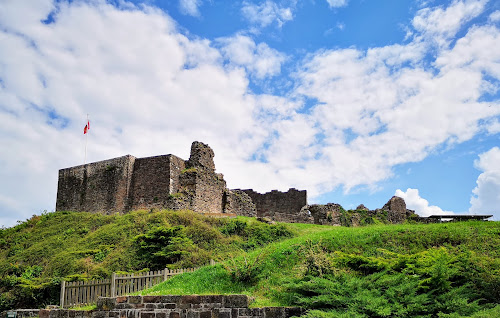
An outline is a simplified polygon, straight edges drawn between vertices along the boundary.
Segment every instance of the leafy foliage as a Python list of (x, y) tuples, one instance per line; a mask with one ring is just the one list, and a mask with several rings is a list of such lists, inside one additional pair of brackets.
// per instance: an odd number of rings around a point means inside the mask
[[(309, 310), (303, 317), (494, 317), (499, 303), (500, 253), (497, 247), (500, 242), (500, 222), (465, 222), (464, 223), (391, 225), (351, 228), (293, 224), (286, 225), (300, 234), (290, 239), (267, 245), (213, 267), (209, 267), (187, 276), (182, 275), (142, 292), (142, 294), (243, 293), (255, 297), (254, 306), (301, 306)], [(244, 232), (245, 225), (235, 223), (223, 231)], [(205, 286), (204, 280), (217, 280), (217, 286)]]
[[(91, 213), (62, 211), (35, 216), (11, 228), (0, 228), (0, 310), (13, 308), (38, 307), (58, 303), (61, 279), (70, 280), (82, 280), (108, 278), (113, 271), (136, 272), (145, 269), (151, 269), (193, 267), (207, 264), (211, 259), (220, 260), (243, 254), (242, 247), (249, 251), (258, 246), (262, 246), (276, 240), (290, 237), (292, 233), (284, 226), (263, 224), (249, 218), (225, 219), (210, 218), (190, 211), (137, 211), (125, 214), (106, 215)], [(245, 227), (245, 231), (240, 235), (236, 233), (229, 234), (225, 229), (229, 228), (233, 222)]]
[(382, 257), (361, 257), (355, 254), (334, 253), (332, 263), (338, 271), (320, 277), (308, 275), (288, 285), (288, 292), (292, 293), (295, 303), (310, 309), (321, 309), (369, 317), (410, 317), (430, 315), (436, 315), (440, 313), (457, 313), (463, 315), (468, 315), (480, 310), (479, 302), (484, 295), (468, 282), (467, 276), (457, 259), (457, 255), (452, 255), (446, 248), (438, 248), (411, 255), (392, 255), (392, 259), (388, 260)]
[(261, 255), (260, 253), (257, 257), (250, 261), (246, 257), (240, 258), (236, 260), (232, 259), (226, 264), (225, 269), (228, 271), (233, 282), (239, 282), (247, 285), (251, 285), (258, 281), (259, 275), (262, 272)]
[(186, 211), (137, 211), (124, 215), (106, 215), (68, 212), (44, 213), (10, 228), (0, 230), (0, 309), (40, 306), (57, 303), (60, 278), (76, 280), (107, 277), (114, 271), (138, 271), (145, 268), (177, 268), (203, 265), (213, 258), (222, 264), (202, 268), (196, 272), (177, 276), (143, 293), (165, 294), (242, 293), (255, 297), (255, 306), (303, 306), (310, 310), (304, 317), (496, 317), (500, 309), (500, 222), (473, 222), (438, 224), (379, 225), (362, 227), (336, 227), (301, 224), (265, 224), (249, 218), (217, 219)]
[(162, 226), (150, 230), (144, 234), (139, 235), (134, 238), (134, 242), (138, 244), (139, 253), (144, 263), (145, 267), (151, 268), (153, 270), (157, 270), (165, 268), (167, 264), (172, 264), (179, 261), (183, 255), (194, 252), (195, 246), (192, 240), (186, 237), (184, 230), (184, 226), (177, 226), (169, 228)]
[(244, 250), (250, 250), (259, 247), (261, 247), (271, 242), (279, 240), (283, 238), (292, 237), (292, 232), (283, 224), (270, 225), (260, 222), (246, 222), (241, 219), (235, 218), (237, 219), (229, 219), (225, 220), (224, 224), (221, 228), (222, 233), (228, 236), (238, 236), (242, 239), (240, 242), (240, 247)]

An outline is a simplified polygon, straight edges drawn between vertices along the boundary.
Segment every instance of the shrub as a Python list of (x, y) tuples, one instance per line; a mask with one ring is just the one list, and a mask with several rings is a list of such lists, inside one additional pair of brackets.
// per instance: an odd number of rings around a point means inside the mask
[(187, 238), (184, 232), (184, 226), (166, 227), (160, 226), (149, 231), (145, 234), (142, 234), (135, 237), (134, 240), (138, 246), (138, 250), (144, 261), (144, 265), (154, 270), (164, 269), (166, 265), (174, 263), (180, 260), (182, 255), (185, 254), (194, 249), (194, 245), (191, 239)]
[(261, 260), (262, 252), (250, 262), (245, 255), (243, 258), (236, 259), (231, 259), (225, 267), (234, 283), (242, 283), (246, 285), (252, 285), (258, 281), (259, 275), (262, 271), (262, 258)]

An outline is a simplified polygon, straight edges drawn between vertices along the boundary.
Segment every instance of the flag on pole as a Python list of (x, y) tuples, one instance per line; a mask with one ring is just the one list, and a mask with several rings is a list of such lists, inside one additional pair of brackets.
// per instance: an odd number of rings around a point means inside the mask
[(87, 134), (88, 130), (90, 129), (89, 124), (89, 120), (84, 128), (84, 134)]

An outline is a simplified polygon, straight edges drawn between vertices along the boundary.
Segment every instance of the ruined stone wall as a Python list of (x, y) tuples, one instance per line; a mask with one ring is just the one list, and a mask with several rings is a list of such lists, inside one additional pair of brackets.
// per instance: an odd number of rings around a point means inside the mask
[(215, 165), (213, 159), (215, 155), (212, 149), (206, 144), (196, 141), (191, 144), (190, 158), (187, 162), (187, 167), (190, 168), (194, 167), (213, 172), (215, 171)]
[(186, 164), (184, 160), (183, 159), (173, 155), (169, 155), (169, 172), (170, 182), (169, 180), (170, 186), (169, 193), (172, 194), (178, 193), (180, 189), (180, 184), (179, 177), (182, 172), (186, 169)]
[(307, 192), (304, 190), (300, 191), (291, 187), (287, 192), (281, 192), (276, 190), (263, 194), (258, 193), (251, 189), (241, 190), (251, 197), (256, 206), (258, 217), (269, 217), (276, 221), (290, 222), (294, 222), (294, 216), (298, 215), (303, 206), (307, 205)]
[(262, 194), (256, 192), (251, 189), (241, 190), (228, 190), (222, 174), (215, 173), (214, 152), (208, 145), (196, 141), (192, 143), (190, 158), (186, 161), (174, 155), (166, 155), (143, 158), (136, 158), (129, 155), (117, 158), (60, 170), (56, 208), (57, 211), (66, 210), (111, 213), (142, 209), (162, 208), (175, 210), (188, 209), (201, 213), (216, 215), (236, 215), (266, 217), (278, 222), (303, 223), (356, 226), (368, 222), (374, 222), (373, 218), (392, 223), (403, 223), (407, 218), (418, 219), (413, 210), (407, 210), (403, 198), (393, 197), (381, 208), (372, 211), (361, 205), (354, 211), (344, 211), (340, 205), (331, 203), (324, 205), (307, 205), (307, 192), (291, 188), (286, 193), (275, 190)]
[(129, 155), (121, 157), (93, 163), (60, 170), (59, 172), (58, 191), (56, 205), (56, 211), (66, 210), (77, 211), (102, 212), (106, 213), (126, 211), (127, 207), (134, 163), (136, 158), (132, 156)]
[[(226, 189), (226, 182), (221, 174), (211, 172), (201, 170), (203, 171), (195, 171), (185, 174), (190, 174), (192, 179), (194, 179), (194, 191), (191, 203), (191, 210), (204, 213), (222, 213), (224, 210), (224, 193)], [(185, 178), (181, 178), (181, 182), (186, 179)]]
[(333, 203), (323, 204), (325, 205), (317, 204), (309, 205), (303, 208), (303, 210), (307, 210), (313, 218), (315, 224), (328, 225), (357, 226), (365, 224), (374, 224), (374, 218), (384, 222), (394, 223), (395, 224), (402, 223), (409, 218), (413, 220), (418, 220), (419, 218), (413, 210), (406, 209), (406, 205), (404, 199), (394, 196), (380, 209), (370, 210), (361, 204), (354, 210), (345, 211), (341, 205)]
[(190, 208), (194, 211), (203, 213), (216, 214), (224, 213), (224, 195), (226, 188), (226, 183), (222, 174), (215, 173), (214, 154), (213, 150), (206, 144), (196, 141), (192, 143), (190, 157), (186, 164), (186, 169), (179, 174), (180, 194), (186, 197), (184, 200), (189, 200)]
[(393, 196), (382, 208), (382, 210), (387, 211), (387, 218), (389, 222), (394, 223), (402, 223), (415, 211), (407, 210), (405, 200), (397, 196)]
[(329, 204), (323, 205), (316, 204), (308, 206), (308, 209), (314, 219), (314, 224), (327, 225), (341, 225), (342, 223), (341, 217), (343, 209), (341, 205), (332, 203), (327, 203)]
[(249, 216), (267, 216), (277, 221), (290, 222), (310, 222), (310, 215), (300, 214), (301, 208), (307, 204), (307, 192), (291, 189), (286, 192), (274, 191), (264, 194), (260, 194), (252, 190), (228, 190), (223, 175), (215, 172), (214, 152), (208, 145), (196, 141), (192, 143), (190, 158), (186, 161), (173, 155), (164, 155), (145, 158), (136, 158), (129, 155), (118, 158), (60, 170), (56, 211), (64, 210), (98, 212), (124, 212), (140, 209), (163, 208), (176, 210), (190, 209), (196, 212), (211, 214), (235, 214)]
[(249, 195), (241, 190), (229, 190), (227, 188), (224, 197), (224, 213), (228, 213), (235, 214), (243, 216), (251, 217), (255, 217), (257, 215), (256, 206)]
[(146, 209), (152, 207), (161, 207), (163, 203), (167, 200), (169, 193), (170, 185), (169, 160), (169, 156), (155, 156), (157, 157), (141, 158), (136, 159), (134, 166), (134, 172), (132, 178), (129, 210), (141, 209)]
[(172, 155), (159, 156), (144, 158), (139, 158), (135, 160), (134, 169), (132, 179), (128, 210), (146, 209), (153, 208), (165, 208), (171, 194), (177, 192), (179, 187), (178, 176), (181, 170), (185, 168), (184, 160)]

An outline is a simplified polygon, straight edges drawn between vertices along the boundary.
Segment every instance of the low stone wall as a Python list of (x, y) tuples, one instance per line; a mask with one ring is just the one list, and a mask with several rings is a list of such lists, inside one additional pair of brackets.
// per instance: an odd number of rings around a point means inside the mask
[[(128, 296), (108, 298), (100, 298), (97, 303), (97, 309), (92, 311), (84, 311), (61, 309), (46, 309), (34, 310), (30, 309), (16, 310), (18, 318), (30, 318), (34, 317), (45, 318), (255, 318), (286, 318), (296, 316), (300, 316), (303, 312), (301, 308), (291, 307), (278, 307), (248, 308), (248, 295), (189, 295), (185, 296), (167, 295), (165, 296)], [(0, 318), (5, 318), (7, 312), (3, 312)]]

